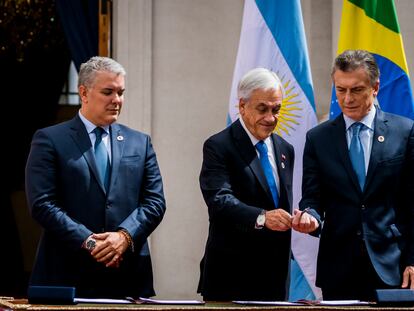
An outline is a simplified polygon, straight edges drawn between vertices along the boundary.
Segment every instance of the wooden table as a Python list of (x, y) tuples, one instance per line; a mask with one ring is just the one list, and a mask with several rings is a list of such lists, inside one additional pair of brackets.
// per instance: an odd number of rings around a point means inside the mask
[(128, 311), (132, 310), (149, 311), (153, 311), (198, 310), (208, 311), (227, 310), (243, 311), (248, 310), (266, 310), (289, 311), (315, 311), (319, 310), (324, 311), (348, 311), (352, 310), (365, 311), (390, 311), (399, 310), (414, 311), (414, 306), (410, 307), (379, 307), (374, 305), (352, 306), (331, 306), (305, 305), (293, 306), (247, 305), (241, 305), (230, 302), (226, 303), (220, 302), (209, 302), (203, 305), (178, 305), (134, 304), (87, 304), (65, 305), (39, 305), (29, 304), (26, 299), (0, 298), (0, 309), (8, 310), (47, 311), (60, 310), (77, 311), (84, 310), (95, 311), (118, 310)]

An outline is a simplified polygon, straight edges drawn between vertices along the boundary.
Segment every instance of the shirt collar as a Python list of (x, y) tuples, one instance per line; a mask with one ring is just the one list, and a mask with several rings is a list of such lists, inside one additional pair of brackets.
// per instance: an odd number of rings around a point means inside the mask
[[(261, 140), (259, 140), (249, 131), (244, 122), (241, 116), (240, 117), (239, 119), (242, 126), (249, 137), (254, 147), (256, 144)], [(267, 138), (263, 141), (268, 145), (267, 143), (270, 139), (270, 137)]]
[[(82, 114), (80, 110), (79, 110), (78, 114), (81, 120), (84, 124), (87, 130), (88, 134), (91, 134), (93, 131), (97, 126), (91, 122), (85, 117)], [(106, 134), (109, 134), (109, 125), (105, 126), (101, 126), (101, 128), (103, 128), (105, 130)]]

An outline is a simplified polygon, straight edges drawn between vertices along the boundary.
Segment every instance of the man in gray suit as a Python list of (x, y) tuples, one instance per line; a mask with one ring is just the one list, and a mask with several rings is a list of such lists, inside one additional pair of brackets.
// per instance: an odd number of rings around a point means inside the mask
[(355, 299), (370, 300), (375, 299), (375, 289), (404, 287), (414, 289), (414, 125), (412, 120), (382, 111), (373, 104), (379, 90), (379, 71), (375, 58), (368, 52), (361, 50), (349, 50), (344, 52), (335, 59), (332, 76), (339, 105), (342, 111), (339, 116), (312, 129), (308, 132), (304, 151), (302, 197), (300, 208), (303, 212), (294, 211), (293, 229), (304, 232), (320, 235), (316, 285), (321, 287), (324, 299)]
[(125, 80), (125, 70), (119, 63), (107, 57), (93, 57), (80, 67), (78, 89), (82, 104), (78, 114), (69, 121), (39, 130), (34, 135), (26, 167), (26, 189), (28, 203), (32, 217), (44, 228), (30, 281), (30, 285), (75, 286), (79, 297), (148, 297), (154, 295), (151, 260), (147, 242), (147, 238), (162, 220), (165, 210), (162, 181), (155, 154), (149, 136), (116, 123), (124, 101)]

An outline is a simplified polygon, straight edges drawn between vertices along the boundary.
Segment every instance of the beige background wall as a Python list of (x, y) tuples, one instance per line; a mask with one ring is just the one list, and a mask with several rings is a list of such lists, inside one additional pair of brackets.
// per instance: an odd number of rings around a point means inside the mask
[[(121, 120), (132, 127), (151, 134), (163, 177), (167, 204), (167, 210), (164, 220), (151, 237), (151, 245), (155, 274), (155, 285), (158, 298), (199, 298), (196, 291), (199, 274), (199, 262), (202, 256), (208, 229), (207, 211), (199, 190), (198, 177), (202, 159), (201, 151), (204, 139), (225, 127), (228, 101), (233, 71), (238, 45), (244, 0), (114, 0), (114, 57), (127, 68), (127, 83), (126, 102)], [(329, 74), (331, 62), (336, 53), (337, 40), (342, 4), (342, 0), (301, 0), (314, 85), (316, 106), (319, 119), (323, 118), (329, 109), (331, 87)], [(414, 72), (414, 25), (411, 21), (414, 10), (414, 0), (396, 0), (398, 14), (410, 71)]]

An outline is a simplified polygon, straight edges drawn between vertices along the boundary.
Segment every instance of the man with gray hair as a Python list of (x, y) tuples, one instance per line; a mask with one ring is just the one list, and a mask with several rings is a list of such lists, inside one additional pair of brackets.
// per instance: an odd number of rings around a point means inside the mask
[(294, 148), (282, 138), (274, 133), (282, 104), (282, 85), (276, 74), (265, 68), (257, 68), (246, 73), (239, 83), (238, 90), (240, 118), (224, 130), (206, 140), (203, 149), (203, 161), (200, 177), (200, 187), (209, 211), (209, 233), (204, 256), (201, 262), (201, 274), (198, 291), (202, 294), (205, 300), (285, 300), (287, 296), (287, 277), (289, 268), (290, 252), (292, 189), (292, 179), (294, 159)]
[(34, 135), (26, 167), (26, 190), (28, 203), (32, 217), (44, 228), (29, 285), (65, 286), (76, 287), (76, 297), (148, 297), (154, 295), (152, 269), (147, 238), (162, 220), (165, 210), (162, 181), (155, 154), (149, 136), (116, 123), (124, 101), (125, 81), (125, 71), (119, 63), (107, 57), (93, 57), (80, 67), (78, 89), (82, 104), (78, 114), (69, 121), (39, 130)]
[(363, 50), (346, 50), (335, 58), (332, 73), (332, 77), (339, 105), (342, 111), (339, 116), (312, 129), (307, 134), (303, 162), (302, 198), (299, 205), (302, 212), (295, 210), (292, 226), (295, 230), (320, 236), (316, 285), (322, 288), (323, 298), (328, 300), (347, 299), (375, 300), (375, 289), (408, 288), (414, 289), (414, 125), (410, 119), (381, 111), (374, 103), (379, 91), (379, 70), (373, 55)]

